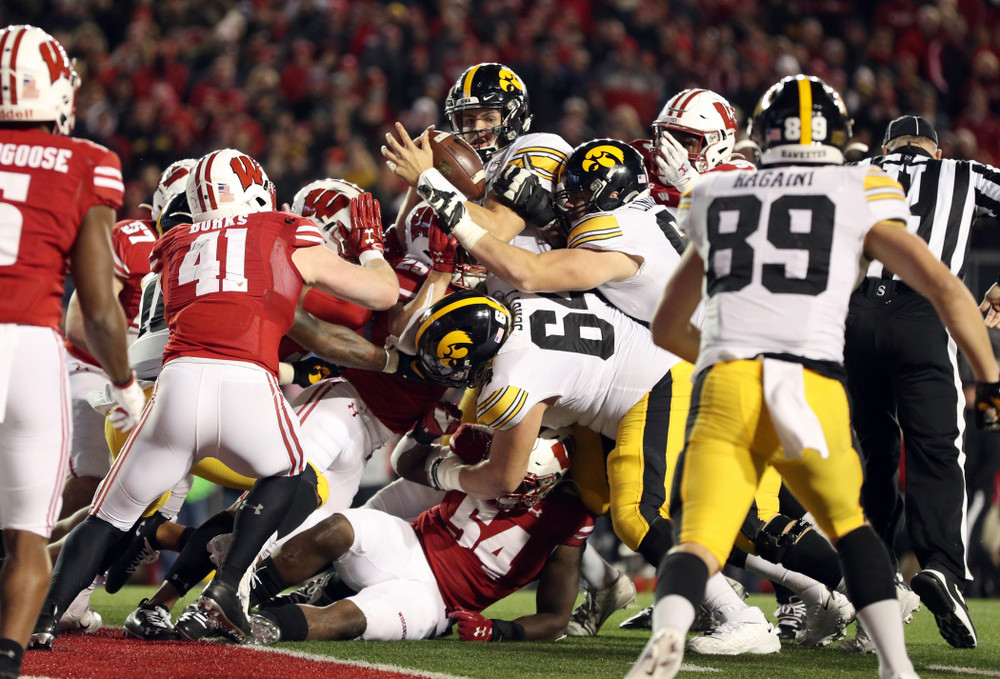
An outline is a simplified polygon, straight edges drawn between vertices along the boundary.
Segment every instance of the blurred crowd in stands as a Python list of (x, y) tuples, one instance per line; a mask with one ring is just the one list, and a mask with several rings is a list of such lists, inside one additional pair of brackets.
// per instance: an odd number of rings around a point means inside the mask
[[(855, 121), (855, 138), (877, 154), (886, 123), (904, 113), (919, 113), (937, 126), (945, 156), (1000, 164), (1000, 0), (397, 0), (4, 0), (0, 5), (0, 25), (31, 22), (54, 34), (76, 60), (82, 78), (75, 134), (105, 144), (121, 154), (127, 184), (126, 205), (120, 217), (143, 217), (159, 172), (172, 161), (223, 147), (236, 147), (259, 159), (278, 188), (279, 202), (288, 202), (301, 185), (324, 176), (345, 178), (376, 194), (390, 220), (405, 188), (383, 165), (378, 148), (397, 119), (414, 135), (433, 123), (448, 130), (442, 106), (449, 87), (466, 67), (477, 62), (500, 61), (512, 67), (528, 84), (534, 131), (559, 132), (572, 146), (601, 135), (627, 140), (648, 137), (649, 126), (668, 96), (686, 87), (707, 87), (724, 95), (737, 107), (742, 124), (764, 89), (782, 76), (801, 72), (818, 75), (843, 94)], [(991, 488), (995, 465), (969, 488), (981, 522), (985, 505), (1000, 503), (1000, 490)], [(1000, 572), (986, 556), (979, 594), (1000, 593)]]
[(170, 162), (221, 147), (238, 147), (261, 160), (286, 202), (302, 184), (322, 176), (344, 177), (377, 194), (389, 207), (403, 187), (383, 166), (378, 150), (391, 123), (400, 119), (413, 134), (433, 123), (447, 128), (442, 106), (449, 86), (469, 64), (498, 60), (513, 67), (528, 85), (535, 131), (556, 131), (574, 145), (598, 135), (629, 139), (647, 136), (650, 123), (669, 94), (693, 85), (717, 90), (737, 106), (743, 120), (765, 88), (783, 75), (801, 72), (819, 75), (842, 93), (855, 119), (856, 140), (876, 149), (887, 122), (902, 113), (921, 113), (942, 132), (945, 156), (1000, 162), (1000, 3), (996, 0), (886, 0), (875, 2), (838, 0), (408, 0), (392, 2), (348, 0), (8, 0), (0, 4), (0, 23), (33, 22), (54, 34), (77, 60), (84, 83), (79, 96), (77, 134), (107, 144), (122, 156), (129, 185), (126, 206), (136, 217), (151, 193), (157, 173)]

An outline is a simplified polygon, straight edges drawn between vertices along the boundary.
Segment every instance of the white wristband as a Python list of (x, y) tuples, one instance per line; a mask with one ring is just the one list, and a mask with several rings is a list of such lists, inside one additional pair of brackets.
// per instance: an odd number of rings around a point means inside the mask
[(386, 362), (382, 369), (382, 372), (387, 373), (395, 373), (398, 367), (399, 359), (399, 355), (397, 351), (392, 349), (387, 348), (385, 349), (386, 355)]
[(445, 456), (434, 459), (428, 469), (428, 479), (431, 486), (438, 490), (446, 491), (451, 490), (458, 490), (464, 492), (459, 483), (459, 477), (461, 468), (465, 466), (457, 456), (453, 454), (449, 454)]
[(358, 258), (360, 266), (365, 266), (369, 262), (378, 259), (384, 260), (384, 256), (382, 252), (376, 249), (364, 250), (359, 254)]
[(421, 192), (421, 187), (429, 187), (443, 192), (455, 194), (463, 203), (469, 199), (461, 192), (435, 168), (430, 168), (419, 175), (417, 183), (417, 191), (425, 198), (426, 188)]
[(453, 228), (451, 233), (459, 242), (466, 251), (471, 252), (480, 239), (487, 235), (487, 231), (472, 221), (467, 211), (462, 219)]

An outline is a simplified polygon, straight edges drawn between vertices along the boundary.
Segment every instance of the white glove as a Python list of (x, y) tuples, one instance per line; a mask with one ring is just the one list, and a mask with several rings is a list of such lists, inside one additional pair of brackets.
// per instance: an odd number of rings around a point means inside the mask
[(662, 131), (658, 140), (657, 148), (654, 154), (654, 161), (657, 169), (658, 177), (662, 183), (673, 186), (682, 192), (688, 188), (699, 175), (690, 163), (688, 151), (667, 131)]
[(125, 385), (121, 387), (110, 385), (110, 396), (116, 404), (108, 414), (108, 418), (113, 426), (123, 432), (129, 432), (136, 426), (146, 402), (144, 392), (133, 373), (132, 379)]

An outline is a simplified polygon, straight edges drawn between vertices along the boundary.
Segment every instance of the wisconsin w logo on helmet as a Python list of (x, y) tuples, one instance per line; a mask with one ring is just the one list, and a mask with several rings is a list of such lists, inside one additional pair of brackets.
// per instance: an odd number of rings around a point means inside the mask
[(608, 168), (624, 164), (624, 153), (622, 149), (615, 146), (605, 145), (601, 145), (589, 150), (585, 155), (582, 164), (582, 169), (587, 172), (591, 172), (600, 167), (606, 167)]
[(241, 182), (242, 188), (244, 191), (254, 184), (264, 186), (263, 169), (255, 160), (245, 155), (241, 155), (231, 159), (230, 164), (232, 169)]

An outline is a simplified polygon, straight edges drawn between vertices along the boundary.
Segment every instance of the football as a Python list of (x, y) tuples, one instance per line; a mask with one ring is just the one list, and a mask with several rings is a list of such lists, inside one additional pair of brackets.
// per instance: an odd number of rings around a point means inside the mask
[(478, 200), (483, 197), (485, 190), (485, 174), (482, 161), (479, 155), (471, 145), (460, 137), (445, 131), (434, 131), (430, 136), (430, 143), (433, 153), (433, 164), (436, 169), (470, 200)]

